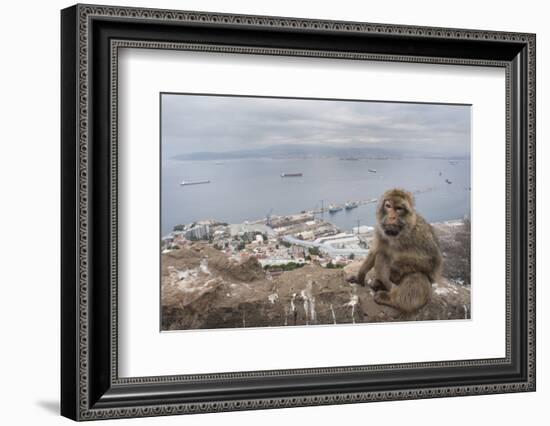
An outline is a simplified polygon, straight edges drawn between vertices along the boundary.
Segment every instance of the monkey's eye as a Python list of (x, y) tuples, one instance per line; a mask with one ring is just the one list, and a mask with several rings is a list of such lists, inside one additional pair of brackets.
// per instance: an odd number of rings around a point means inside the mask
[(403, 212), (404, 210), (404, 208), (402, 207), (395, 207), (395, 210), (399, 212)]
[(384, 207), (388, 209), (388, 208), (392, 208), (392, 207), (391, 203), (387, 202), (384, 204)]

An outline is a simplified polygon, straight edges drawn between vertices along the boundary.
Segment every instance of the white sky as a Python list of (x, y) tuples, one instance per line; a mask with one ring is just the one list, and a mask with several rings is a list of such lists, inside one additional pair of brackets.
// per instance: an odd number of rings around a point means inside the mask
[(322, 145), (334, 147), (365, 147), (382, 148), (397, 153), (412, 153), (436, 156), (470, 156), (470, 105), (425, 104), (355, 101), (321, 100), (308, 100), (285, 98), (264, 98), (200, 95), (162, 94), (162, 148), (164, 157), (197, 152), (216, 152), (259, 149), (279, 145)]

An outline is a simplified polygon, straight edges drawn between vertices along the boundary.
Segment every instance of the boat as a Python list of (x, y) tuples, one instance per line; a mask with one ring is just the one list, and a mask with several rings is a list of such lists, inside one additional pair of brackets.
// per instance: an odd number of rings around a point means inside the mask
[(451, 184), (453, 182), (451, 181), (448, 179), (447, 179), (444, 181), (448, 184)]
[(302, 177), (303, 175), (303, 173), (281, 173), (281, 177)]
[(375, 169), (370, 169), (369, 167), (368, 171), (372, 173), (377, 173), (377, 170)]
[(342, 206), (334, 205), (330, 204), (332, 205), (329, 205), (329, 213), (335, 213), (339, 211), (343, 210)]
[(203, 184), (207, 184), (211, 182), (210, 180), (194, 180), (196, 181), (188, 180), (184, 180), (179, 184), (182, 186), (192, 185)]
[(217, 161), (216, 160), (215, 165), (224, 165), (224, 162)]
[(346, 202), (344, 207), (346, 211), (347, 210), (350, 210), (358, 207), (358, 203), (356, 202)]

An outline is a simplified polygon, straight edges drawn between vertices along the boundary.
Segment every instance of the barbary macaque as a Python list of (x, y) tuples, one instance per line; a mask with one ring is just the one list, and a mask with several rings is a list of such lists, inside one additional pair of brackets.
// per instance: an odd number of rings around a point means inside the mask
[(375, 230), (374, 245), (360, 268), (357, 278), (359, 284), (364, 285), (366, 274), (374, 267), (374, 281), (373, 288), (377, 290), (374, 299), (376, 303), (386, 305), (407, 313), (411, 313), (423, 307), (430, 299), (432, 290), (430, 285), (439, 279), (442, 265), (442, 258), (437, 238), (432, 227), (415, 210), (413, 194), (400, 189), (393, 189), (384, 193), (379, 202), (377, 209), (377, 224)]

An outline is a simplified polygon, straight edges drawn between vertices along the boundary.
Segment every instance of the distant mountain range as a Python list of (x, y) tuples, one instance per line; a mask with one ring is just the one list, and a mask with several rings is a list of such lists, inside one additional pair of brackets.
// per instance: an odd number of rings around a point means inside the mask
[(398, 149), (385, 148), (373, 146), (366, 147), (348, 146), (336, 146), (301, 144), (293, 144), (291, 145), (276, 145), (250, 150), (240, 150), (216, 152), (196, 152), (176, 155), (171, 158), (178, 160), (211, 160), (234, 159), (259, 158), (319, 158), (336, 157), (348, 159), (353, 158), (412, 158), (416, 157), (427, 158), (464, 159), (470, 158), (468, 156), (444, 155), (436, 155), (414, 151), (405, 151)]

